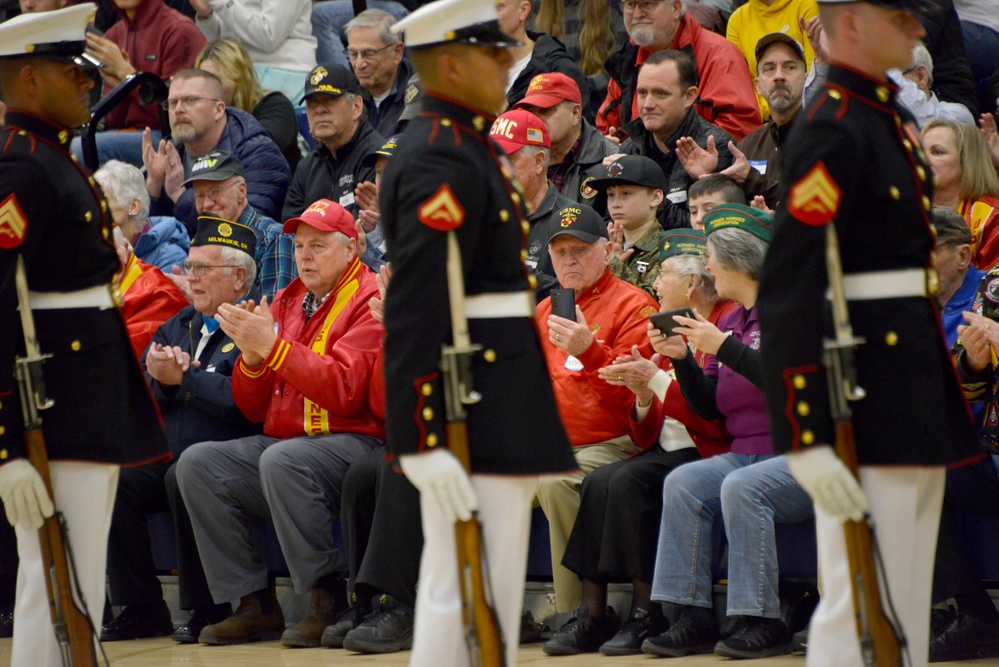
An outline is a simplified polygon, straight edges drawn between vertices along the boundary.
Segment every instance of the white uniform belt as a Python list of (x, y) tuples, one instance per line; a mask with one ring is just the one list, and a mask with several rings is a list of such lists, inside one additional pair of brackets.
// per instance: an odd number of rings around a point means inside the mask
[(482, 319), (524, 317), (534, 317), (535, 309), (532, 292), (522, 292), (488, 293), (469, 296), (465, 298), (465, 316), (470, 319)]
[[(845, 297), (847, 301), (871, 300), (908, 297), (931, 297), (936, 291), (939, 282), (936, 273), (933, 269), (921, 269), (915, 268), (894, 270), (856, 273), (843, 275), (843, 282)], [(831, 291), (827, 290), (827, 298), (831, 298)]]
[(110, 285), (104, 284), (81, 290), (70, 292), (39, 292), (29, 291), (29, 300), (32, 310), (46, 310), (88, 308), (110, 309), (116, 306), (112, 297)]

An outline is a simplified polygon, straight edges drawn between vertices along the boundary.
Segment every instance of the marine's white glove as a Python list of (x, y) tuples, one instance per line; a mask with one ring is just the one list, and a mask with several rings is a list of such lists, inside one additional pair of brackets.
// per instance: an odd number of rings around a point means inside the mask
[(400, 465), (407, 478), (431, 504), (435, 506), (443, 518), (449, 523), (453, 523), (457, 520), (465, 521), (471, 518), (472, 514), (477, 508), (477, 500), (468, 475), (457, 459), (447, 449), (439, 449), (428, 453), (400, 455), (399, 459)]
[(42, 526), (44, 518), (52, 516), (54, 509), (41, 477), (33, 465), (25, 459), (18, 459), (0, 467), (0, 498), (3, 502), (8, 522), (13, 526), (18, 526), (27, 530), (37, 530)]
[(857, 479), (836, 455), (831, 446), (815, 446), (803, 451), (788, 454), (788, 466), (793, 477), (811, 497), (817, 507), (841, 520), (861, 521), (868, 508), (868, 501)]

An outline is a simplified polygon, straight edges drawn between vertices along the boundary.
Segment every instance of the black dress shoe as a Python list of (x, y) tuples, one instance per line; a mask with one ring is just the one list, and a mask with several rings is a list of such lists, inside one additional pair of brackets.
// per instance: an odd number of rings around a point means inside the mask
[(535, 622), (532, 611), (528, 610), (522, 614), (519, 637), (519, 644), (523, 645), (537, 642), (541, 640), (544, 632), (550, 631), (546, 625)]
[(577, 609), (569, 620), (543, 646), (542, 651), (548, 655), (574, 655), (597, 652), (603, 644), (615, 634), (619, 626), (619, 621), (612, 607), (608, 607), (603, 618), (594, 620), (589, 614), (585, 603)]
[(809, 628), (806, 628), (796, 633), (792, 637), (793, 652), (807, 653), (808, 638), (809, 632)]
[(220, 622), (232, 614), (231, 604), (224, 604), (197, 608), (192, 611), (190, 619), (174, 631), (172, 638), (174, 642), (181, 644), (197, 644), (199, 636), (204, 627)]
[(102, 626), (100, 636), (101, 642), (110, 642), (171, 635), (174, 630), (169, 610), (164, 601), (156, 605), (131, 605), (126, 607), (119, 616), (109, 623)]
[(348, 650), (361, 653), (380, 654), (412, 649), (414, 617), (413, 610), (398, 602), (393, 596), (381, 595), (376, 598), (373, 605), (375, 613), (369, 616), (356, 628), (347, 633), (343, 642), (343, 647)]
[(785, 624), (781, 619), (744, 616), (740, 627), (733, 635), (718, 642), (714, 650), (715, 654), (731, 658), (750, 659), (784, 655), (792, 652), (792, 640)]
[(642, 653), (642, 645), (645, 639), (657, 636), (666, 630), (668, 621), (660, 614), (652, 614), (641, 608), (635, 610), (630, 619), (623, 625), (615, 636), (600, 646), (599, 652), (604, 655), (613, 656), (633, 655)]
[(321, 646), (329, 648), (342, 648), (345, 636), (351, 631), (360, 626), (366, 617), (373, 614), (368, 606), (355, 604), (349, 607), (336, 622), (325, 629), (321, 637)]
[(714, 614), (711, 609), (690, 606), (686, 606), (677, 620), (667, 631), (657, 636), (645, 640), (641, 647), (643, 653), (664, 657), (680, 657), (688, 655), (712, 653), (719, 638), (719, 633)]
[(931, 638), (929, 650), (929, 662), (935, 662), (995, 658), (999, 657), (999, 622), (990, 624), (984, 623), (965, 613), (958, 611), (946, 627)]
[(3, 605), (0, 609), (0, 638), (10, 638), (13, 634), (13, 612), (14, 604), (12, 600), (8, 605)]

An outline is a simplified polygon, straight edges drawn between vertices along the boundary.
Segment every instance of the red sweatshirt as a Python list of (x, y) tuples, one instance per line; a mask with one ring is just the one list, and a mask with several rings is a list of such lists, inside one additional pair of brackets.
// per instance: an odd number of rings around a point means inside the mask
[(598, 282), (575, 300), (594, 335), (591, 345), (577, 360), (583, 365), (578, 371), (566, 367), (574, 365), (565, 351), (549, 342), (547, 321), (551, 313), (551, 299), (547, 298), (537, 305), (536, 312), (538, 325), (542, 332), (542, 347), (553, 383), (556, 402), (567, 434), (573, 446), (589, 445), (629, 434), (629, 416), (635, 396), (628, 388), (610, 385), (599, 377), (598, 371), (619, 356), (630, 355), (632, 345), (637, 345), (644, 356), (649, 357), (653, 352), (645, 330), (649, 316), (658, 311), (657, 304), (647, 292), (613, 276), (608, 268)]
[(241, 356), (232, 375), (232, 389), (237, 406), (249, 420), (264, 423), (264, 435), (283, 439), (342, 432), (384, 437), (384, 422), (370, 411), (368, 391), (376, 358), (385, 330), (371, 315), (368, 300), (379, 295), (374, 275), (355, 258), (315, 314), (307, 320), (301, 305), (308, 291), (299, 277), (275, 295), (271, 310), (277, 329), (278, 338), (262, 366), (248, 367)]

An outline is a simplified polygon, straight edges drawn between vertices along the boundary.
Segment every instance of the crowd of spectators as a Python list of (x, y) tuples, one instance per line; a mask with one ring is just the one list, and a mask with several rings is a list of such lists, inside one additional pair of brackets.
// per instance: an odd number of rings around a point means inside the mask
[[(161, 110), (135, 93), (98, 127), (99, 182), (118, 228), (124, 316), (165, 425), (175, 461), (122, 471), (109, 545), (110, 603), (124, 610), (101, 629), (105, 641), (172, 634), (177, 641), (228, 644), (278, 638), (287, 646), (333, 646), (364, 652), (402, 651), (411, 641), (421, 535), (416, 491), (385, 459), (382, 302), (391, 276), (379, 222), (379, 178), (407, 121), (421, 109), (421, 88), (394, 22), (423, 3), (374, 0), (358, 15), (347, 0), (102, 0), (88, 44), (106, 94), (135, 71), (151, 72), (170, 83)], [(774, 523), (809, 520), (812, 505), (770, 443), (754, 304), (775, 210), (782, 208), (781, 161), (799, 115), (822, 89), (829, 58), (815, 0), (537, 0), (498, 0), (499, 28), (516, 39), (506, 89), (509, 110), (496, 119), (489, 134), (505, 155), (526, 209), (524, 262), (535, 288), (538, 321), (559, 411), (580, 470), (538, 482), (537, 502), (548, 517), (556, 609), (570, 618), (543, 647), (553, 656), (589, 652), (675, 656), (704, 652), (744, 658), (790, 652), (792, 631), (780, 618)], [(999, 312), (993, 281), (999, 270), (999, 21), (986, 0), (932, 0), (920, 17), (928, 33), (908, 69), (889, 73), (918, 124), (936, 184), (932, 202), (942, 323), (990, 458), (972, 470), (949, 473), (938, 560), (969, 561), (950, 512), (999, 507), (995, 356), (983, 351)], [(931, 655), (946, 659), (998, 651), (999, 618), (974, 576), (957, 578), (938, 569), (934, 601), (957, 600), (935, 612)], [(176, 528), (181, 604), (192, 619), (174, 631), (154, 570), (144, 516), (171, 510)], [(259, 523), (272, 520), (296, 590), (312, 595), (308, 617), (288, 630), (260, 552)], [(712, 593), (710, 539), (714, 521), (722, 521), (728, 545), (728, 631), (723, 634)], [(632, 582), (633, 598), (626, 618), (607, 607), (607, 583), (616, 577)], [(6, 526), (0, 532), (0, 604), (13, 594)], [(649, 323), (650, 314), (692, 308), (671, 333)], [(555, 314), (550, 294), (557, 287), (574, 292), (574, 312)], [(56, 10), (67, 0), (20, 0), (21, 12)], [(333, 544), (332, 523), (342, 519), (345, 554)], [(0, 605), (0, 635), (10, 617)]]

